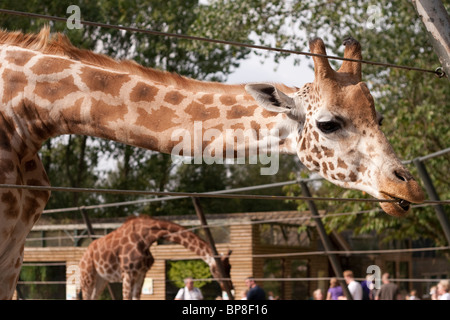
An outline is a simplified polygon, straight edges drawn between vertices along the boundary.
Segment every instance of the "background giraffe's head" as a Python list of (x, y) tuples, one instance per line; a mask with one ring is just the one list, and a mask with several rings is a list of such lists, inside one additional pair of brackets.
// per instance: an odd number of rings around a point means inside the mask
[[(231, 279), (231, 275), (230, 274), (231, 270), (231, 266), (229, 262), (229, 258), (232, 252), (230, 249), (226, 255), (221, 254), (220, 261), (221, 259), (222, 264), (225, 274), (225, 278)], [(217, 279), (221, 279), (222, 277), (220, 274), (219, 270), (215, 262), (215, 260), (212, 261), (214, 262), (210, 264), (210, 270), (213, 277)], [(228, 286), (231, 290), (233, 287), (233, 285), (231, 280), (222, 280), (218, 281), (223, 292), (224, 290), (225, 292), (225, 282), (228, 283)]]
[[(310, 41), (310, 50), (314, 55), (315, 78), (313, 83), (306, 84), (292, 97), (288, 96), (271, 84), (250, 84), (246, 86), (247, 91), (255, 98), (259, 105), (272, 112), (283, 113), (287, 115), (283, 128), (290, 128), (292, 134), (296, 134), (296, 151), (301, 162), (310, 170), (316, 172), (334, 184), (347, 188), (362, 190), (379, 199), (396, 200), (396, 202), (382, 202), (381, 206), (385, 212), (394, 216), (403, 216), (408, 212), (411, 202), (420, 204), (424, 199), (424, 195), (418, 184), (396, 156), (392, 148), (380, 128), (382, 117), (375, 109), (374, 100), (367, 87), (361, 80), (361, 62), (345, 61), (337, 72), (332, 69), (326, 57), (325, 45), (320, 38)], [(345, 48), (344, 58), (361, 60), (361, 48), (359, 43), (351, 37), (344, 41)]]

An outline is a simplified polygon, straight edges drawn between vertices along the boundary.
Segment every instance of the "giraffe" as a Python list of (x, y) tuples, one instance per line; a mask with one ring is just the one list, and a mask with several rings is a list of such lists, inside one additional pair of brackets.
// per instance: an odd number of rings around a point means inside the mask
[[(361, 190), (377, 198), (392, 201), (381, 203), (383, 210), (394, 216), (405, 216), (411, 204), (424, 201), (423, 191), (397, 157), (379, 126), (379, 115), (375, 110), (374, 101), (367, 87), (361, 80), (361, 62), (345, 61), (338, 71), (333, 70), (326, 57), (325, 45), (320, 38), (311, 40), (309, 46), (313, 55), (315, 80), (299, 89), (278, 84), (258, 83), (234, 85), (200, 81), (141, 66), (132, 61), (117, 61), (109, 57), (74, 47), (63, 34), (50, 35), (49, 28), (45, 27), (37, 34), (0, 31), (0, 184), (50, 186), (49, 180), (37, 152), (46, 139), (64, 134), (90, 135), (160, 152), (173, 154), (175, 148), (182, 155), (186, 152), (192, 155), (199, 150), (203, 154), (213, 156), (221, 150), (224, 157), (237, 157), (243, 149), (247, 157), (256, 145), (258, 152), (275, 150), (284, 153), (297, 155), (307, 168), (339, 186)], [(39, 217), (49, 198), (51, 192), (31, 190), (0, 188), (0, 299), (9, 299), (13, 294), (22, 263), (25, 238)], [(361, 46), (356, 40), (349, 39), (345, 42), (344, 58), (355, 59), (361, 58)], [(252, 132), (243, 141), (227, 134), (231, 132)], [(194, 138), (197, 130), (204, 139), (199, 142)], [(179, 136), (179, 130), (190, 134)], [(188, 146), (179, 149), (180, 142)]]
[[(149, 249), (154, 242), (162, 238), (168, 241), (177, 243), (182, 245), (199, 256), (207, 263), (214, 278), (221, 279), (212, 251), (209, 245), (194, 233), (175, 223), (143, 216), (129, 218), (122, 226), (105, 236), (94, 241), (88, 246), (79, 263), (82, 294), (83, 299), (97, 299), (108, 282), (123, 282), (123, 300), (139, 300), (145, 275), (154, 263), (154, 259)], [(226, 255), (222, 255), (221, 259), (227, 278), (230, 278), (231, 267), (229, 261), (230, 250)], [(231, 280), (218, 280), (224, 291), (223, 282), (228, 281), (231, 289)]]

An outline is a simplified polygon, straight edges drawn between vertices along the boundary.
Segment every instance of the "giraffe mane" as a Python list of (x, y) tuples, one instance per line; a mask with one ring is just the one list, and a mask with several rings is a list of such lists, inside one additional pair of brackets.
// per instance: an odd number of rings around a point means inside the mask
[(59, 33), (51, 34), (48, 25), (41, 29), (39, 33), (24, 33), (20, 31), (14, 31), (0, 30), (0, 44), (5, 44), (39, 52), (44, 54), (57, 55), (79, 61), (86, 64), (110, 69), (116, 71), (138, 75), (155, 82), (191, 90), (204, 90), (210, 92), (245, 94), (244, 84), (231, 85), (214, 82), (201, 81), (182, 76), (178, 74), (145, 67), (131, 60), (117, 60), (105, 55), (88, 50), (75, 47), (70, 41), (66, 35)]
[[(60, 33), (50, 34), (50, 26), (44, 26), (39, 33), (24, 33), (20, 31), (11, 32), (6, 30), (0, 30), (0, 44), (5, 44), (19, 47), (47, 54), (61, 56), (99, 67), (107, 68), (116, 71), (139, 75), (151, 81), (180, 88), (191, 90), (221, 93), (242, 94), (246, 94), (245, 88), (245, 84), (226, 84), (215, 82), (210, 82), (197, 80), (182, 76), (178, 74), (146, 67), (140, 65), (134, 61), (130, 60), (117, 60), (105, 55), (88, 50), (75, 47), (70, 41), (66, 35)], [(279, 84), (274, 84), (288, 93), (295, 93), (298, 89)]]

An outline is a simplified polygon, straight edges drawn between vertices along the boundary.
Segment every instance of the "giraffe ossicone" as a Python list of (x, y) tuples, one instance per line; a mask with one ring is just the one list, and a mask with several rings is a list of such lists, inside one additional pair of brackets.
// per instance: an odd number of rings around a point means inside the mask
[(221, 255), (220, 259), (225, 273), (225, 280), (221, 277), (212, 251), (209, 245), (194, 233), (173, 222), (155, 219), (145, 216), (131, 217), (121, 226), (107, 235), (93, 241), (85, 251), (79, 265), (81, 297), (86, 300), (96, 300), (104, 289), (108, 282), (122, 282), (123, 300), (139, 300), (146, 273), (154, 263), (154, 259), (150, 251), (151, 245), (159, 239), (180, 244), (197, 255), (208, 264), (212, 276), (217, 280), (224, 291), (224, 282), (228, 282), (228, 288), (232, 288), (230, 277), (231, 266), (229, 262), (231, 250), (225, 255)]
[[(179, 148), (194, 156), (194, 147), (201, 148), (200, 152), (223, 150), (222, 155), (232, 157), (253, 152), (271, 151), (274, 146), (281, 153), (296, 154), (308, 169), (317, 172), (336, 185), (362, 190), (377, 198), (396, 201), (381, 203), (382, 208), (391, 215), (402, 216), (409, 210), (409, 203), (423, 202), (423, 191), (398, 159), (379, 127), (373, 99), (366, 85), (361, 82), (361, 63), (345, 61), (337, 72), (330, 67), (327, 59), (320, 55), (326, 54), (323, 42), (319, 39), (310, 42), (310, 52), (320, 54), (314, 57), (315, 80), (299, 89), (280, 85), (264, 84), (232, 85), (199, 81), (144, 67), (129, 61), (117, 61), (109, 57), (74, 47), (63, 34), (50, 35), (49, 28), (44, 28), (37, 34), (0, 31), (0, 184), (48, 186), (50, 183), (38, 154), (43, 142), (49, 138), (64, 134), (76, 134), (93, 136), (170, 154), (183, 138), (173, 139), (175, 130), (184, 130), (191, 138), (190, 148)], [(49, 192), (14, 189), (0, 189), (0, 299), (10, 298), (13, 294), (22, 263), (25, 238), (41, 214), (50, 196)], [(359, 43), (352, 39), (346, 39), (344, 57), (354, 59), (362, 57)], [(201, 132), (215, 132), (198, 144), (193, 141), (197, 122), (202, 123)], [(226, 133), (232, 130), (250, 132), (244, 139), (227, 138)], [(270, 139), (271, 144), (264, 144), (264, 139)]]

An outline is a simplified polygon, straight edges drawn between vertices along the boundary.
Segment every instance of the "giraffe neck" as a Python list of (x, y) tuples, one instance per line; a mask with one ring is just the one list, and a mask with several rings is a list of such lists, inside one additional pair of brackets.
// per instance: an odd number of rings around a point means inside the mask
[(94, 65), (80, 59), (76, 60), (63, 55), (59, 56), (3, 44), (0, 48), (1, 76), (4, 80), (3, 91), (11, 94), (2, 95), (6, 113), (19, 115), (13, 119), (19, 135), (27, 147), (37, 151), (47, 138), (65, 134), (76, 134), (93, 136), (112, 140), (135, 146), (166, 153), (195, 157), (199, 155), (217, 158), (235, 158), (274, 148), (286, 153), (294, 152), (286, 123), (290, 120), (283, 114), (273, 113), (260, 108), (252, 97), (247, 94), (243, 85), (229, 85), (201, 82), (131, 64), (112, 62)]
[(140, 218), (143, 226), (142, 231), (143, 236), (147, 241), (150, 244), (160, 239), (175, 243), (180, 244), (197, 255), (211, 267), (211, 264), (215, 263), (214, 260), (212, 250), (208, 244), (194, 233), (179, 225), (168, 221), (156, 220), (145, 217), (144, 218)]

